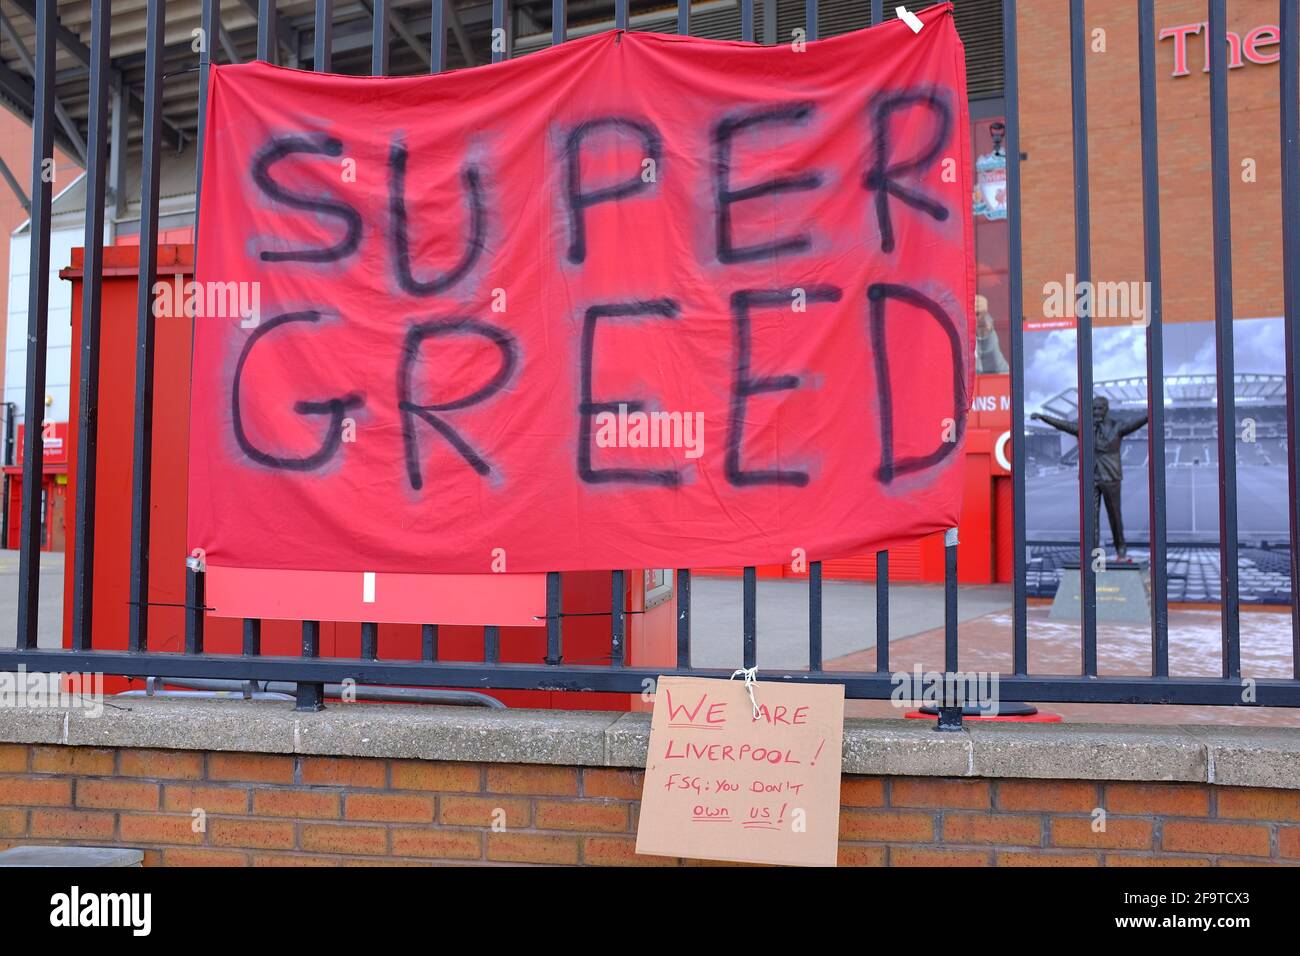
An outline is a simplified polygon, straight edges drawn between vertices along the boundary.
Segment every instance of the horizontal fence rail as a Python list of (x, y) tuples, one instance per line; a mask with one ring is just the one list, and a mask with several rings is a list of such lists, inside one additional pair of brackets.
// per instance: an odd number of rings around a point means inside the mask
[[(110, 0), (90, 0), (90, 47), (59, 23), (57, 0), (36, 0), (20, 7), (34, 21), (30, 272), (25, 422), (41, 422), (46, 378), (52, 191), (46, 170), (64, 114), (56, 101), (56, 59), (61, 48), (86, 68), (88, 88), (85, 134), (87, 207), (80, 351), (71, 650), (37, 647), (43, 442), (29, 439), (24, 444), (16, 650), (0, 651), (0, 670), (99, 672), (137, 677), (292, 681), (300, 710), (323, 707), (326, 686), (346, 682), (468, 689), (643, 692), (663, 673), (728, 678), (733, 672), (692, 666), (692, 570), (676, 568), (675, 666), (639, 667), (629, 651), (628, 571), (611, 571), (608, 652), (600, 664), (566, 661), (561, 574), (545, 575), (545, 654), (534, 663), (503, 663), (500, 626), (482, 626), (482, 662), (442, 659), (438, 623), (422, 625), (418, 660), (385, 659), (380, 621), (361, 623), (359, 659), (321, 657), (321, 621), (302, 621), (300, 656), (263, 655), (261, 620), (245, 619), (239, 655), (205, 651), (206, 587), (202, 559), (186, 564), (184, 652), (149, 651), (155, 317), (149, 299), (157, 272), (162, 154), (191, 135), (163, 116), (167, 26), (167, 3), (147, 0), (143, 90), (126, 89), (122, 65), (111, 56)], [(1080, 676), (1031, 675), (1026, 563), (1024, 367), (1021, 184), (1020, 68), (1016, 0), (1000, 0), (1008, 205), (1011, 379), (1013, 575), (1010, 672), (997, 675), (1000, 701), (1280, 706), (1300, 707), (1300, 582), (1296, 547), (1300, 532), (1300, 439), (1295, 384), (1300, 368), (1300, 83), (1300, 21), (1294, 0), (1279, 0), (1280, 116), (1293, 667), (1291, 677), (1251, 681), (1251, 694), (1243, 694), (1239, 608), (1227, 81), (1226, 0), (1205, 0), (1210, 55), (1208, 144), (1214, 237), (1211, 270), (1215, 296), (1222, 643), (1219, 676), (1172, 676), (1168, 604), (1159, 201), (1154, 0), (1139, 0), (1136, 9), (1142, 179), (1143, 251), (1151, 297), (1146, 331), (1152, 622), (1150, 675), (1099, 676), (1096, 549), (1100, 530), (1094, 521), (1092, 315), (1081, 303), (1077, 311)], [(97, 486), (96, 461), (106, 200), (121, 205), (124, 162), (123, 109), (134, 109), (141, 122), (140, 254), (131, 504), (130, 574), (129, 643), (126, 650), (95, 649), (92, 605), (95, 577)], [(491, 0), (491, 47), (474, 49), (457, 3), (435, 0), (420, 9), (386, 0), (361, 5), (371, 19), (357, 28), (354, 6), (317, 0), (313, 15), (291, 21), (281, 15), (274, 0), (245, 1), (256, 14), (256, 58), (328, 72), (345, 51), (369, 49), (371, 75), (388, 75), (397, 57), (415, 55), (433, 74), (447, 70), (452, 49), (467, 66), (510, 58), (550, 41), (558, 45), (576, 33), (565, 0), (530, 4), (522, 20), (509, 0)], [(890, 654), (890, 554), (875, 556), (875, 670), (825, 670), (824, 564), (808, 563), (807, 670), (762, 670), (765, 679), (843, 685), (849, 698), (891, 698), (897, 687)], [(1092, 277), (1087, 95), (1088, 25), (1085, 0), (1060, 6), (1069, 24), (1075, 275), (1081, 284)], [(202, 155), (208, 69), (220, 50), (227, 61), (237, 58), (237, 44), (222, 23), (220, 0), (202, 0), (198, 79), (197, 155)], [(741, 572), (741, 625), (733, 646), (736, 663), (750, 669), (760, 664), (764, 617), (756, 567)], [(961, 671), (956, 529), (945, 537), (943, 664), (945, 676)], [(776, 1), (738, 0), (736, 38), (762, 40), (781, 43)], [(634, 28), (640, 23), (671, 24), (675, 11), (612, 0), (601, 27)], [(964, 710), (947, 695), (937, 708), (939, 729), (959, 728)], [(802, 27), (808, 41), (819, 38), (818, 0), (805, 0)], [(692, 5), (677, 0), (676, 32), (691, 33)], [(884, 21), (882, 0), (862, 0), (871, 24)], [(594, 20), (583, 7), (583, 35)], [(428, 40), (412, 24), (428, 23)]]

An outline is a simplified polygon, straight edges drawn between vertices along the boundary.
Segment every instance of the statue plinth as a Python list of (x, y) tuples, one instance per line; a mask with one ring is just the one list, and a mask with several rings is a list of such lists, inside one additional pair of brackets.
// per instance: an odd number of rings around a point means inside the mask
[[(1095, 572), (1097, 621), (1107, 623), (1149, 624), (1151, 620), (1150, 583), (1147, 563), (1107, 563), (1104, 570)], [(1079, 565), (1075, 563), (1062, 566), (1059, 584), (1048, 619), (1078, 621), (1081, 613), (1081, 595)]]

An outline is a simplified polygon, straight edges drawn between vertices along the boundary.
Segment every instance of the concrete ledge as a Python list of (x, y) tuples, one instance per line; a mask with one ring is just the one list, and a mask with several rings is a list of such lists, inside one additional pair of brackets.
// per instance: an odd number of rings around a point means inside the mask
[(73, 867), (77, 868), (98, 867), (116, 868), (141, 867), (144, 855), (142, 851), (137, 849), (84, 846), (60, 846), (34, 845), (14, 847), (0, 853), (0, 867)]
[[(11, 743), (350, 756), (474, 762), (626, 767), (644, 767), (649, 737), (648, 713), (498, 710), (451, 707), (352, 704), (332, 706), (319, 713), (296, 713), (290, 703), (231, 700), (108, 698), (98, 716), (77, 708), (0, 708), (0, 742)], [(877, 775), (1190, 782), (1300, 790), (1300, 731), (1278, 728), (1038, 724), (975, 724), (957, 733), (937, 733), (928, 722), (886, 719), (846, 721), (842, 768), (846, 774)]]
[[(987, 777), (1022, 777), (1100, 780), (1210, 782), (1206, 745), (1180, 727), (1113, 725), (1049, 725), (1052, 733), (1035, 733), (1036, 725), (993, 723), (975, 726), (969, 732), (973, 748), (973, 775)], [(1292, 745), (1300, 752), (1300, 733), (1295, 733)], [(1300, 788), (1300, 775), (1293, 784)]]
[[(618, 714), (571, 711), (513, 711), (462, 707), (400, 706), (400, 714), (388, 715), (389, 706), (362, 705), (333, 706), (315, 714), (290, 714), (298, 721), (293, 749), (295, 753), (323, 755), (339, 754), (432, 760), (602, 766), (606, 763), (606, 733)], [(291, 705), (271, 704), (280, 709)]]
[(1209, 781), (1226, 786), (1252, 786), (1297, 789), (1297, 780), (1300, 776), (1300, 731), (1284, 728), (1254, 728), (1198, 726), (1186, 728), (1190, 734), (1206, 747), (1207, 774)]

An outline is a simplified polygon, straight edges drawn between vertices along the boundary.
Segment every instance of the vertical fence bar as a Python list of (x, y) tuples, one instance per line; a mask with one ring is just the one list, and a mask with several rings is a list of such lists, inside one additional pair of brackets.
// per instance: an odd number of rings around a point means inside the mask
[(277, 17), (276, 0), (259, 0), (258, 13), (257, 59), (272, 63), (278, 63), (277, 32)]
[(945, 531), (945, 669), (950, 672), (955, 672), (959, 667), (957, 574), (958, 542), (957, 528)]
[(186, 573), (185, 628), (185, 653), (190, 654), (200, 654), (204, 651), (205, 597), (205, 575), (202, 564), (198, 559), (187, 559)]
[[(628, 29), (629, 21), (629, 0), (615, 0), (615, 25), (616, 29), (624, 30)], [(746, 0), (741, 1), (746, 3)]]
[(1139, 55), (1145, 280), (1148, 284), (1146, 337), (1148, 430), (1148, 471), (1150, 530), (1150, 550), (1149, 565), (1152, 607), (1152, 675), (1159, 677), (1168, 676), (1168, 600), (1166, 546), (1166, 473), (1164, 424), (1162, 290), (1158, 140), (1158, 120), (1155, 83), (1155, 51), (1157, 36), (1154, 27), (1154, 0), (1139, 0)]
[[(86, 209), (81, 336), (75, 512), (72, 623), (73, 647), (78, 650), (90, 650), (92, 637), (94, 554), (95, 540), (100, 338), (108, 128), (109, 0), (92, 0), (91, 53), (87, 140)], [(205, 10), (212, 0), (206, 0)]]
[(378, 660), (378, 622), (363, 622), (361, 626), (360, 639), (360, 657), (364, 660)]
[[(958, 615), (957, 567), (958, 563), (958, 541), (957, 528), (945, 531), (944, 641), (946, 674), (954, 674), (959, 668)], [(963, 702), (951, 698), (948, 692), (957, 685), (947, 679), (945, 674), (943, 703), (940, 707), (936, 729), (942, 731), (960, 730), (962, 726)]]
[(562, 661), (562, 580), (560, 572), (548, 572), (546, 582), (546, 621), (547, 649), (545, 663), (558, 666)]
[(757, 644), (756, 625), (756, 566), (746, 566), (743, 570), (743, 598), (742, 621), (743, 665), (746, 669), (756, 667)]
[[(875, 609), (876, 615), (876, 670), (880, 672), (888, 671), (889, 647), (889, 611), (888, 550), (876, 553)], [(868, 13), (868, 24), (873, 26), (883, 21), (882, 0), (871, 0)]]
[(888, 672), (889, 668), (889, 552), (885, 550), (876, 553), (876, 577), (875, 600), (876, 632), (876, 671), (881, 672)]
[(1298, 426), (1297, 377), (1300, 373), (1300, 288), (1296, 287), (1300, 268), (1300, 76), (1300, 17), (1294, 0), (1280, 0), (1279, 26), (1281, 35), (1280, 64), (1280, 103), (1283, 258), (1286, 372), (1287, 449), (1289, 504), (1293, 677), (1300, 678), (1300, 430)]
[[(447, 60), (447, 4), (450, 0), (432, 0), (431, 8), (430, 73), (440, 73), (445, 69)], [(563, 0), (556, 0), (562, 4)]]
[(561, 45), (567, 38), (567, 9), (566, 0), (552, 0), (552, 45)]
[(1017, 8), (1015, 0), (1003, 0), (1005, 137), (1004, 143), (1007, 165), (1008, 227), (1008, 282), (1011, 365), (1011, 411), (1013, 508), (1013, 668), (1016, 676), (1028, 673), (1026, 526), (1025, 484), (1026, 470), (1026, 435), (1024, 417), (1023, 286), (1022, 259), (1020, 141), (1019, 117)]
[[(313, 69), (317, 72), (329, 72), (331, 68), (333, 39), (333, 0), (316, 0), (314, 32), (314, 48)], [(435, 28), (439, 9), (442, 0), (434, 0)]]
[[(889, 671), (889, 554), (887, 550), (876, 552), (875, 612), (876, 620), (876, 670), (881, 673)], [(883, 21), (883, 0), (871, 0), (869, 10), (869, 25), (877, 25)]]
[[(448, 45), (448, 4), (451, 0), (432, 0), (431, 6), (430, 67), (430, 74), (440, 73), (446, 68)], [(435, 662), (438, 658), (439, 628), (437, 624), (426, 624), (421, 625), (421, 659), (426, 662)]]
[[(313, 71), (326, 73), (332, 67), (333, 25), (333, 0), (316, 0)], [(260, 0), (258, 32), (258, 58), (264, 60), (271, 59), (276, 48), (275, 25), (275, 0)], [(298, 682), (296, 710), (321, 710), (324, 705), (324, 684)], [(303, 657), (316, 657), (319, 652), (319, 622), (303, 621)]]
[(201, 0), (201, 24), (202, 44), (199, 54), (199, 80), (195, 191), (196, 196), (195, 209), (195, 235), (197, 240), (199, 215), (201, 204), (202, 176), (206, 129), (206, 108), (210, 69), (212, 61), (212, 43), (219, 30), (219, 16), (220, 0)]
[[(216, 35), (220, 0), (202, 0), (200, 13), (201, 29), (201, 44), (199, 52), (199, 78), (195, 189), (195, 223), (194, 232), (197, 243), (202, 187), (203, 157), (206, 140), (206, 108), (213, 39)], [(206, 567), (202, 558), (187, 558), (186, 643), (187, 653), (203, 653), (206, 607)], [(191, 345), (194, 341), (196, 316), (190, 319), (191, 329)], [(188, 578), (195, 578), (193, 594), (189, 593)], [(102, 200), (97, 204), (102, 207)]]
[(809, 564), (809, 671), (818, 672), (823, 669), (823, 568), (820, 560)]
[[(889, 551), (876, 551), (876, 671), (889, 671)], [(807, 28), (810, 40), (818, 39), (818, 25), (816, 25), (816, 0), (807, 0)], [(871, 7), (867, 11), (867, 26), (874, 26), (885, 18), (881, 8), (881, 0), (871, 0)]]
[[(296, 696), (295, 711), (318, 711), (324, 708), (324, 684), (319, 682), (307, 682), (299, 681), (296, 686)], [(301, 630), (302, 638), (302, 658), (309, 659), (318, 657), (320, 648), (320, 621), (303, 621)]]
[[(315, 54), (312, 58), (312, 69), (324, 74), (330, 67), (330, 52), (333, 48), (334, 0), (316, 0), (316, 25)], [(260, 0), (257, 10), (257, 60), (269, 60), (276, 47), (276, 0)], [(252, 658), (261, 655), (261, 619), (244, 617), (243, 638), (243, 653)], [(313, 690), (298, 684), (298, 710), (317, 710), (324, 706), (324, 684), (312, 684)], [(303, 621), (303, 649), (307, 644), (307, 622)], [(304, 695), (308, 695), (308, 705), (315, 699), (315, 706), (304, 706)], [(271, 45), (265, 44), (269, 35)]]
[[(961, 666), (957, 641), (957, 528), (949, 528), (944, 534), (944, 670), (952, 674)], [(889, 551), (880, 551), (876, 556), (876, 670), (889, 670)], [(936, 731), (959, 731), (962, 727), (962, 707), (946, 697), (946, 690), (951, 684), (945, 678), (945, 706), (939, 707), (939, 719), (934, 726)], [(871, 23), (878, 23), (884, 20), (881, 0), (871, 0)]]
[(690, 35), (691, 6), (691, 0), (678, 0), (677, 7), (677, 34), (682, 35)]
[[(809, 575), (809, 616), (810, 670), (819, 671), (823, 668), (823, 568), (820, 560), (810, 564)], [(818, 37), (817, 0), (806, 0), (806, 31), (808, 41), (814, 40)], [(748, 35), (745, 39), (753, 40), (753, 9), (751, 3), (747, 9)], [(745, 667), (756, 666), (755, 662), (746, 659)]]
[[(315, 23), (313, 72), (327, 72), (332, 62), (332, 40), (333, 6), (332, 0), (317, 0)], [(276, 46), (275, 0), (260, 0), (258, 31), (258, 59), (274, 61)], [(324, 683), (310, 683), (299, 681), (296, 690), (295, 710), (316, 711), (324, 708)], [(320, 623), (316, 621), (302, 621), (302, 657), (309, 658), (319, 656)]]
[(625, 574), (623, 570), (611, 571), (611, 664), (615, 667), (625, 666), (627, 661), (626, 648), (626, 627), (624, 597), (625, 591)]
[(509, 35), (507, 0), (492, 0), (492, 14), (491, 63), (497, 63), (509, 57), (511, 39)]
[(156, 280), (162, 96), (162, 73), (164, 54), (165, 0), (149, 0), (147, 11), (143, 157), (142, 166), (137, 328), (136, 335), (135, 403), (130, 590), (130, 642), (132, 649), (141, 652), (147, 650), (149, 603), (151, 507), (152, 487), (153, 385), (155, 330), (152, 295)]
[[(448, 47), (448, 4), (451, 0), (431, 0), (430, 70), (432, 74), (440, 73), (446, 68)], [(426, 662), (436, 662), (438, 657), (439, 626), (435, 624), (423, 624), (421, 628), (421, 659)]]
[[(333, 27), (333, 0), (317, 0), (315, 15), (313, 72), (329, 72), (332, 65)], [(297, 710), (318, 710), (324, 707), (324, 683), (306, 684), (299, 682), (297, 689)], [(259, 14), (258, 59), (268, 59), (264, 52), (263, 39), (264, 28), (269, 30), (271, 49), (275, 49), (274, 0), (261, 0)], [(319, 643), (319, 622), (303, 622), (303, 656), (317, 656)], [(313, 628), (316, 638), (312, 644), (313, 650), (309, 655), (307, 638), (309, 626)], [(270, 26), (265, 25), (262, 10), (270, 7)], [(365, 630), (363, 625), (361, 657), (365, 658)], [(260, 625), (259, 621), (259, 644), (260, 640)]]
[(682, 670), (689, 670), (691, 665), (691, 571), (687, 569), (678, 569), (676, 577), (677, 581), (677, 619), (676, 626), (677, 648), (677, 669)]
[(320, 621), (303, 621), (301, 630), (302, 640), (302, 656), (306, 658), (314, 658), (319, 656)]
[(486, 663), (495, 664), (500, 663), (500, 626), (488, 625), (484, 627), (484, 659)]
[(1233, 304), (1230, 187), (1228, 169), (1227, 36), (1225, 0), (1209, 0), (1207, 41), (1210, 48), (1210, 117), (1215, 326), (1219, 488), (1220, 586), (1223, 677), (1240, 677), (1237, 512), (1235, 369), (1233, 349)]
[(54, 166), (53, 154), (56, 0), (40, 0), (36, 11), (37, 29), (34, 54), (36, 63), (33, 132), (29, 282), (23, 477), (20, 536), (19, 599), (16, 648), (21, 649), (37, 648), (37, 638), (42, 522), (41, 501), (43, 462), (42, 432), (46, 384), (51, 207)]
[(389, 67), (390, 38), (388, 20), (388, 0), (372, 0), (373, 21), (372, 26), (372, 51), (371, 74), (377, 76), (387, 75)]
[(753, 42), (755, 35), (755, 21), (754, 0), (741, 0), (740, 6), (741, 10), (741, 39), (744, 41)]
[[(1078, 380), (1079, 509), (1080, 515), (1079, 579), (1081, 612), (1081, 645), (1082, 671), (1085, 676), (1095, 676), (1097, 672), (1096, 639), (1096, 585), (1092, 562), (1099, 535), (1095, 501), (1093, 397), (1091, 322), (1092, 303), (1089, 297), (1085, 308), (1079, 300), (1074, 303), (1076, 318), (1076, 361)], [(1076, 280), (1080, 289), (1089, 287), (1091, 279), (1088, 130), (1086, 89), (1084, 0), (1070, 0), (1070, 21), (1074, 200)]]

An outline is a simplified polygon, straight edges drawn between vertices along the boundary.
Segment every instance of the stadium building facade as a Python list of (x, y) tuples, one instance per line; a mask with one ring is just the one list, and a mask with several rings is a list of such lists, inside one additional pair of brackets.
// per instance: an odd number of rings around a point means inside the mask
[[(1213, 603), (1219, 599), (1214, 310), (1211, 215), (1209, 61), (1205, 4), (1196, 0), (1161, 0), (1155, 4), (1161, 224), (1163, 309), (1170, 600)], [(1277, 6), (1250, 2), (1228, 4), (1232, 280), (1242, 602), (1270, 604), (1290, 602), (1283, 335), (1283, 298)], [(1107, 397), (1115, 415), (1137, 417), (1146, 411), (1145, 324), (1150, 321), (1144, 274), (1138, 43), (1133, 4), (1127, 0), (1091, 0), (1086, 7), (1090, 46), (1086, 56), (1092, 236), (1093, 374), (1096, 393)], [(1069, 22), (1051, 0), (1019, 4), (1020, 75), (1034, 80), (1021, 84), (1023, 233), (1023, 301), (1026, 409), (1065, 418), (1076, 417), (1074, 318), (1060, 307), (1060, 289), (1071, 289), (1075, 267)], [(1077, 453), (1074, 440), (1032, 421), (1027, 443), (1026, 503), (1030, 593), (1050, 597), (1056, 590), (1060, 563), (1078, 558)], [(1148, 543), (1147, 434), (1143, 428), (1123, 444), (1123, 515), (1132, 553), (1140, 560)], [(1111, 537), (1104, 515), (1099, 528), (1109, 551)]]

